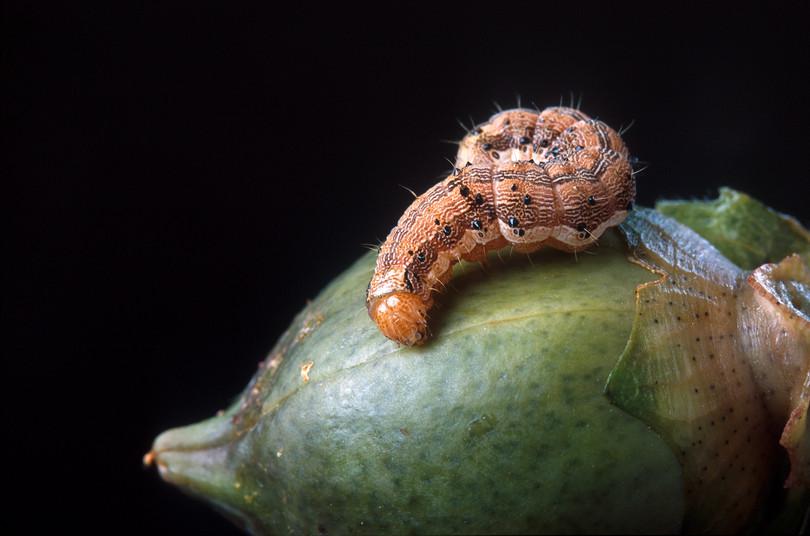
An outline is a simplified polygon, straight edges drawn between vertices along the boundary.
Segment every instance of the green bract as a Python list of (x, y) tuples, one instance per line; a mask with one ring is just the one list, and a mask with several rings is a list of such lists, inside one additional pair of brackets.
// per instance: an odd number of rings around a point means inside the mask
[(720, 188), (718, 199), (710, 201), (661, 201), (655, 206), (658, 211), (691, 228), (707, 240), (725, 256), (741, 268), (750, 270), (766, 262), (775, 262), (792, 253), (801, 253), (806, 262), (810, 262), (809, 233), (793, 218), (776, 212), (746, 194), (727, 188)]
[[(431, 322), (433, 337), (423, 348), (399, 347), (381, 335), (366, 313), (364, 291), (374, 266), (374, 255), (366, 255), (331, 283), (297, 317), (236, 403), (221, 416), (160, 435), (151, 453), (164, 479), (214, 504), (252, 533), (646, 532), (671, 533), (684, 530), (733, 531), (758, 521), (758, 513), (780, 485), (778, 470), (787, 448), (795, 465), (806, 463), (803, 421), (791, 427), (795, 443), (778, 447), (784, 419), (777, 409), (758, 413), (762, 464), (754, 469), (770, 472), (746, 507), (724, 503), (723, 481), (738, 487), (748, 475), (712, 471), (711, 486), (700, 484), (703, 463), (711, 461), (716, 451), (683, 446), (683, 440), (721, 445), (739, 433), (720, 427), (704, 431), (717, 404), (726, 411), (737, 402), (727, 365), (689, 369), (688, 377), (681, 374), (692, 357), (661, 350), (648, 335), (663, 320), (645, 308), (643, 288), (656, 289), (668, 271), (688, 274), (698, 286), (715, 284), (715, 258), (718, 272), (743, 273), (690, 230), (655, 212), (636, 210), (621, 229), (607, 232), (596, 248), (577, 256), (550, 250), (531, 255), (491, 256), (487, 268), (461, 263)], [(675, 317), (704, 306), (698, 294), (679, 304), (671, 329), (655, 332), (666, 348), (716, 329), (702, 320), (675, 326)], [(722, 326), (738, 336), (756, 322), (746, 317), (718, 294), (712, 303), (722, 311), (735, 311)], [(791, 525), (806, 502), (803, 473), (793, 472), (795, 492), (781, 522)], [(799, 352), (791, 363), (807, 374), (804, 336), (810, 338), (801, 320), (788, 325)], [(740, 342), (739, 370), (754, 377), (758, 367), (745, 361), (760, 350), (755, 341), (750, 348)], [(809, 288), (792, 265), (786, 285), (800, 296)], [(670, 244), (679, 261), (670, 266), (652, 254)], [(793, 411), (806, 393), (798, 386), (778, 384), (797, 395), (786, 402)], [(723, 393), (696, 400), (687, 397), (696, 386)], [(743, 395), (762, 397), (761, 383), (750, 380)], [(697, 253), (702, 259), (698, 269), (682, 260)], [(728, 285), (744, 285), (745, 278), (730, 278)], [(802, 253), (810, 251), (805, 235)], [(750, 290), (750, 300), (762, 300)]]

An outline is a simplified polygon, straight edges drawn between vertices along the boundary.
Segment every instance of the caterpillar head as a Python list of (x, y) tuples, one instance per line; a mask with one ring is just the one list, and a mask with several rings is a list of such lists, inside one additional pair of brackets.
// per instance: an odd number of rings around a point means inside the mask
[(385, 336), (399, 343), (407, 346), (420, 345), (427, 339), (427, 311), (430, 305), (419, 296), (409, 292), (397, 291), (369, 299), (367, 304), (370, 317), (379, 327)]

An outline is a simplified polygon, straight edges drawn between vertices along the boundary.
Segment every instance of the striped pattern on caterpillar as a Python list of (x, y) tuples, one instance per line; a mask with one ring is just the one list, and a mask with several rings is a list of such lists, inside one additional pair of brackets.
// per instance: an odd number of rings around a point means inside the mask
[(433, 303), (433, 292), (451, 277), (453, 265), (460, 260), (478, 261), (484, 259), (488, 251), (512, 245), (516, 251), (529, 253), (546, 246), (570, 252), (581, 251), (596, 241), (605, 230), (622, 222), (635, 197), (635, 182), (627, 148), (618, 133), (601, 121), (592, 119), (575, 108), (553, 107), (539, 112), (519, 108), (500, 112), (472, 131), (461, 141), (453, 173), (417, 198), (405, 212), (380, 248), (375, 271), (367, 290), (368, 313), (386, 337), (405, 345), (421, 344), (427, 339), (427, 315)]

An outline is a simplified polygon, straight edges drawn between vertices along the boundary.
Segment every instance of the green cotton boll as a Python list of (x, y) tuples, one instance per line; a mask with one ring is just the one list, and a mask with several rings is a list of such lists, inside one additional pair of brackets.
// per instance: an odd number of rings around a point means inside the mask
[[(793, 527), (807, 504), (803, 471), (796, 469), (788, 500), (778, 494), (786, 475), (778, 473), (789, 457), (796, 468), (806, 462), (803, 419), (786, 426), (785, 410), (800, 415), (804, 391), (793, 388), (791, 398), (775, 400), (756, 420), (773, 425), (776, 435), (760, 441), (764, 470), (774, 477), (752, 480), (763, 485), (754, 499), (726, 505), (722, 477), (738, 487), (740, 475), (719, 475), (706, 489), (700, 484), (703, 461), (715, 453), (680, 445), (697, 433), (720, 396), (736, 396), (731, 388), (695, 403), (678, 389), (695, 378), (693, 368), (686, 377), (681, 353), (664, 351), (650, 337), (654, 319), (636, 288), (655, 292), (662, 272), (695, 269), (689, 276), (711, 284), (744, 285), (745, 278), (716, 279), (713, 264), (668, 263), (653, 253), (678, 250), (678, 260), (697, 253), (704, 261), (715, 256), (728, 273), (741, 272), (692, 231), (650, 210), (635, 210), (622, 228), (606, 232), (597, 247), (576, 256), (548, 249), (531, 255), (491, 255), (487, 267), (461, 262), (430, 320), (432, 337), (423, 347), (402, 347), (384, 337), (366, 314), (364, 291), (374, 268), (375, 255), (365, 255), (324, 289), (295, 319), (235, 404), (218, 417), (160, 434), (148, 456), (165, 480), (209, 502), (249, 532), (258, 534), (423, 533), (676, 533), (682, 530), (729, 532), (774, 519), (785, 527)], [(753, 331), (765, 338), (740, 343), (740, 352), (752, 355), (750, 369), (754, 374), (772, 322)], [(774, 272), (788, 292), (803, 293), (799, 261)], [(790, 366), (804, 371), (804, 323), (785, 324), (797, 341)], [(723, 363), (697, 374), (701, 385), (722, 385)], [(721, 444), (732, 436), (730, 428), (701, 437), (703, 442)], [(677, 328), (678, 337), (692, 337), (691, 329), (712, 330), (704, 324)], [(758, 322), (750, 313), (738, 317), (746, 329)], [(762, 295), (747, 290), (746, 299), (763, 307)], [(681, 308), (704, 306), (697, 295)], [(784, 448), (778, 444), (783, 426), (789, 432)], [(722, 325), (737, 328), (737, 313)], [(759, 395), (760, 384), (753, 382), (748, 390)]]

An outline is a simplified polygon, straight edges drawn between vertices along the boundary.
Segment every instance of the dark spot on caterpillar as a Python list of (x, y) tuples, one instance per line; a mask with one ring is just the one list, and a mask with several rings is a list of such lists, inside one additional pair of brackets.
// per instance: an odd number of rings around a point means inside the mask
[(517, 191), (518, 187), (517, 188), (517, 184), (512, 184), (511, 189), (511, 191)]
[(513, 228), (518, 226), (519, 224), (519, 222), (517, 218), (513, 216), (510, 216), (508, 219), (508, 225)]
[(518, 229), (513, 229), (513, 234), (518, 235), (519, 231)]
[(519, 143), (522, 145), (528, 144), (531, 141), (529, 137), (525, 136), (521, 136), (519, 140)]
[(523, 236), (525, 235), (525, 230), (523, 229), (519, 229), (518, 231), (518, 235), (522, 237)]
[(476, 219), (473, 219), (471, 223), (471, 227), (475, 230), (479, 230), (482, 228), (482, 224), (480, 220)]
[(500, 154), (496, 151), (493, 151), (491, 154), (492, 157), (497, 160), (498, 159), (500, 158)]
[(523, 201), (525, 205), (529, 205), (531, 202), (531, 196), (528, 194), (526, 194), (523, 199)]
[(449, 226), (444, 226), (443, 231), (446, 236), (449, 236), (452, 232), (452, 228)]
[(582, 232), (586, 231), (587, 228), (585, 224), (583, 223), (579, 223), (577, 226), (577, 230), (580, 232)]
[(474, 200), (476, 205), (482, 205), (484, 202), (483, 196), (479, 193), (475, 195), (475, 199)]
[(405, 270), (404, 275), (404, 282), (408, 291), (413, 292), (414, 288), (410, 280), (410, 272), (407, 270)]
[(631, 201), (627, 203), (626, 210), (632, 210), (633, 206), (633, 202)]
[(539, 146), (543, 148), (544, 148), (548, 147), (549, 143), (549, 140), (547, 139), (543, 139), (539, 141)]
[(472, 165), (472, 163), (468, 161), (467, 161), (465, 165), (465, 167), (468, 167)]
[(462, 185), (459, 190), (459, 192), (463, 197), (467, 197), (468, 196), (470, 192), (469, 188), (465, 185)]
[(550, 151), (553, 156), (558, 156), (560, 150), (559, 146), (554, 146)]
[(425, 262), (426, 258), (425, 252), (421, 251), (420, 250), (417, 254), (417, 260), (420, 262)]
[(485, 143), (483, 144), (482, 145), (482, 150), (487, 151), (488, 151), (493, 148), (491, 143)]
[(413, 251), (412, 250), (408, 250), (407, 254), (410, 256), (414, 255), (413, 254)]
[(586, 233), (582, 232), (580, 232), (579, 234), (578, 232), (578, 237), (580, 240), (584, 240), (586, 237)]
[(509, 126), (511, 123), (510, 119), (505, 119), (503, 124), (506, 126)]
[(474, 134), (479, 135), (482, 133), (482, 129), (480, 127), (476, 127), (473, 131)]
[(589, 196), (587, 199), (587, 203), (592, 206), (596, 204), (596, 200), (595, 200), (594, 196)]
[(440, 221), (439, 219), (435, 219), (434, 222), (435, 225), (440, 225)]

